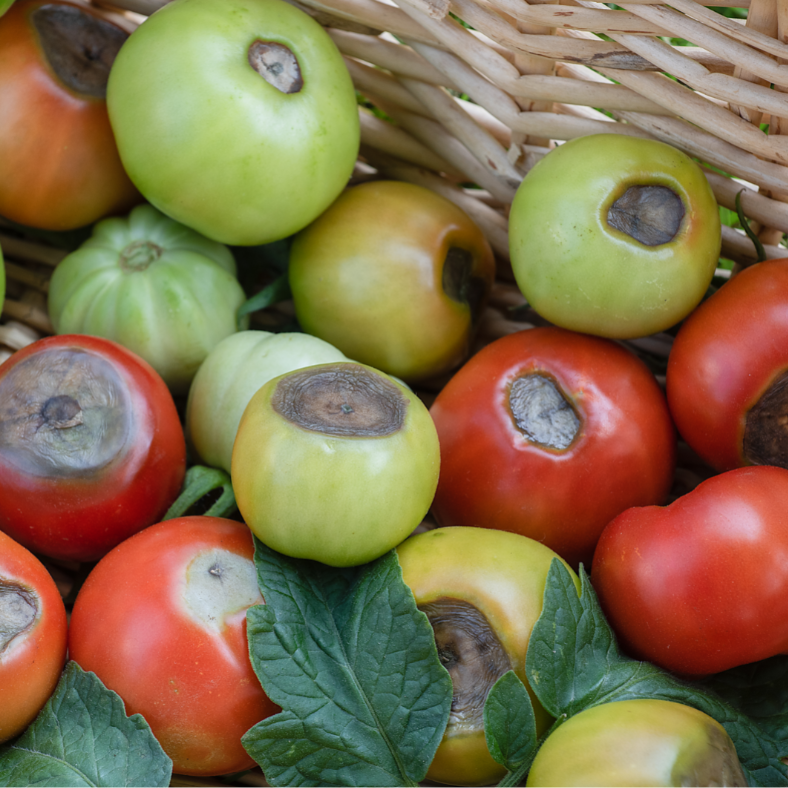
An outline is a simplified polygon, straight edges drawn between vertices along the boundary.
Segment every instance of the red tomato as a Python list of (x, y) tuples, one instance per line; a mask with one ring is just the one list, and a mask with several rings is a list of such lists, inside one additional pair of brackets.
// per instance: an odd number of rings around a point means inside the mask
[(788, 652), (788, 531), (785, 526), (785, 514), (788, 509), (788, 470), (768, 466), (735, 469), (709, 479), (668, 506), (633, 508), (621, 514), (606, 527), (596, 548), (591, 577), (601, 604), (624, 649), (635, 658), (644, 659), (681, 674), (704, 675)]
[(52, 576), (35, 556), (5, 534), (0, 533), (0, 743), (18, 735), (32, 722), (55, 689), (66, 659), (67, 621), (65, 606)]
[(519, 533), (546, 544), (571, 564), (590, 563), (599, 533), (614, 516), (630, 506), (662, 502), (670, 489), (675, 461), (675, 434), (664, 397), (653, 375), (641, 361), (613, 341), (556, 328), (537, 328), (511, 334), (492, 343), (471, 358), (440, 392), (431, 409), (441, 444), (441, 471), (433, 512), (439, 524), (489, 527)]
[(788, 465), (788, 431), (784, 415), (788, 390), (785, 376), (788, 371), (788, 260), (772, 260), (757, 264), (742, 271), (694, 311), (681, 326), (669, 357), (666, 388), (669, 406), (679, 432), (689, 445), (711, 466), (720, 472), (747, 465)]
[[(108, 19), (106, 14), (92, 6), (55, 0), (18, 0), (0, 19), (0, 214), (21, 224), (54, 230), (66, 230), (86, 225), (108, 214), (125, 212), (142, 199), (122, 167), (107, 113), (105, 99), (106, 79), (115, 54), (128, 34)], [(79, 76), (87, 65), (90, 70), (85, 78)], [(91, 29), (102, 31), (95, 37)]]
[(0, 529), (30, 549), (55, 558), (93, 562), (130, 535), (160, 520), (181, 490), (186, 465), (185, 439), (173, 398), (159, 375), (140, 357), (110, 340), (82, 335), (63, 335), (42, 339), (13, 354), (0, 368)]
[(279, 710), (266, 696), (251, 666), (246, 635), (246, 609), (263, 601), (258, 590), (251, 532), (241, 523), (214, 517), (183, 517), (157, 524), (123, 542), (96, 565), (78, 594), (71, 617), (69, 641), (70, 656), (84, 669), (92, 671), (124, 700), (127, 714), (141, 713), (173, 763), (174, 772), (191, 775), (218, 775), (246, 769), (256, 765), (240, 743), (241, 736), (257, 722)]

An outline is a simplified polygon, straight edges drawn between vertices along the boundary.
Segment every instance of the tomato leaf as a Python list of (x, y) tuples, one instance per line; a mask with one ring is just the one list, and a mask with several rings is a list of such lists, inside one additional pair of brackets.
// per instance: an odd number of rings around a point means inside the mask
[[(491, 755), (496, 762), (504, 766), (511, 773), (522, 771), (529, 766), (537, 750), (537, 733), (535, 716), (529, 694), (523, 683), (513, 671), (509, 671), (498, 679), (488, 693), (484, 707), (484, 727), (487, 746)], [(519, 780), (510, 784), (505, 778), (499, 785), (519, 784)]]
[(270, 785), (373, 786), (416, 785), (424, 776), (440, 741), (448, 719), (452, 697), (452, 681), (438, 659), (433, 632), (426, 616), (417, 609), (411, 590), (403, 582), (396, 554), (392, 551), (372, 563), (340, 570), (312, 561), (283, 557), (256, 540), (255, 558), (261, 591), (267, 604), (250, 608), (246, 618), (252, 663), (267, 695), (284, 710), (253, 727), (242, 740), (248, 752), (262, 767)]
[(606, 620), (584, 569), (580, 566), (581, 594), (579, 598), (573, 580), (561, 562), (554, 559), (548, 576), (542, 613), (533, 629), (526, 658), (526, 674), (535, 693), (547, 710), (557, 718), (569, 717), (586, 708), (608, 702), (639, 698), (655, 698), (674, 701), (698, 708), (721, 723), (733, 741), (750, 785), (788, 786), (788, 767), (779, 759), (788, 754), (788, 744), (785, 739), (776, 739), (758, 726), (754, 720), (699, 684), (686, 681), (652, 664), (631, 659), (620, 652), (614, 633)]
[(171, 778), (172, 763), (153, 735), (147, 723), (141, 715), (126, 716), (123, 703), (118, 695), (105, 687), (94, 673), (84, 671), (72, 660), (67, 665), (54, 693), (27, 731), (11, 744), (0, 749), (0, 786), (168, 786)]

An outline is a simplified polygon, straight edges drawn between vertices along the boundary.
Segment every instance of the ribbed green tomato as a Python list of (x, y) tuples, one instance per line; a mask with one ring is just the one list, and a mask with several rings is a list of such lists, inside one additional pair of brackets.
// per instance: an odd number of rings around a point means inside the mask
[(347, 360), (343, 354), (327, 342), (304, 333), (279, 333), (249, 330), (239, 332), (224, 339), (210, 352), (198, 371), (190, 387), (186, 413), (186, 428), (188, 440), (204, 463), (230, 472), (234, 441), (243, 412), (253, 395), (269, 380), (291, 371), (316, 364)]
[(107, 104), (121, 159), (132, 181), (149, 201), (174, 218), (216, 240), (237, 245), (256, 245), (283, 238), (301, 229), (326, 209), (347, 184), (358, 154), (360, 131), (354, 86), (339, 51), (324, 29), (306, 13), (281, 0), (175, 0), (156, 11), (129, 38), (114, 61), (107, 88)]
[(680, 703), (656, 699), (630, 699), (591, 707), (570, 718), (548, 736), (534, 759), (527, 781), (527, 786), (743, 786), (747, 785), (733, 742), (722, 725), (705, 713)]
[(133, 351), (150, 363), (175, 394), (185, 394), (201, 363), (216, 344), (237, 330), (236, 313), (246, 296), (237, 279), (234, 258), (226, 247), (203, 236), (164, 215), (150, 205), (141, 205), (132, 210), (128, 217), (104, 219), (95, 225), (92, 236), (77, 250), (65, 258), (56, 268), (50, 283), (49, 312), (57, 334), (89, 334), (113, 340)]

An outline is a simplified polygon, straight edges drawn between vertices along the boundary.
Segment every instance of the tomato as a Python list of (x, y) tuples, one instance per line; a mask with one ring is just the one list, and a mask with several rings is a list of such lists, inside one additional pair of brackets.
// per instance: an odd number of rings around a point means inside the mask
[(0, 743), (16, 737), (32, 722), (55, 689), (66, 659), (67, 632), (66, 608), (54, 580), (42, 563), (32, 553), (0, 531)]
[(18, 0), (0, 19), (0, 214), (18, 223), (53, 230), (67, 230), (83, 226), (111, 213), (124, 212), (141, 199), (121, 163), (107, 113), (105, 94), (108, 73), (116, 54), (129, 34), (97, 7), (64, 0)]
[(471, 358), (438, 394), (431, 409), (441, 445), (441, 474), (432, 510), (440, 525), (471, 525), (517, 532), (545, 543), (575, 567), (582, 561), (589, 565), (599, 533), (616, 514), (631, 506), (663, 502), (670, 488), (675, 464), (676, 438), (665, 400), (653, 375), (639, 359), (612, 341), (551, 327), (525, 330), (494, 341)]
[(667, 507), (636, 507), (623, 512), (604, 529), (594, 557), (591, 578), (603, 609), (624, 648), (632, 656), (649, 661), (680, 674), (705, 675), (788, 652), (788, 533), (784, 525), (788, 502), (788, 470), (767, 465), (731, 470), (709, 479)]
[(680, 321), (701, 301), (714, 275), (721, 244), (720, 218), (717, 203), (703, 171), (688, 155), (662, 142), (617, 134), (596, 134), (574, 139), (555, 148), (529, 171), (516, 192), (509, 219), (512, 266), (518, 285), (533, 308), (552, 323), (566, 328), (614, 338), (642, 336), (667, 329)]
[(236, 277), (236, 264), (229, 249), (168, 218), (150, 205), (141, 205), (134, 208), (128, 217), (106, 219), (96, 224), (91, 237), (57, 266), (51, 278), (48, 303), (50, 316), (57, 332), (92, 334), (116, 341), (145, 359), (161, 376), (174, 394), (185, 394), (200, 364), (217, 343), (237, 330), (236, 312), (247, 298)]
[(788, 260), (772, 260), (757, 264), (740, 272), (693, 312), (679, 329), (668, 362), (666, 389), (672, 415), (681, 436), (706, 462), (719, 471), (757, 464), (788, 466), (788, 430), (783, 414), (786, 408), (786, 377), (788, 366)]
[(437, 482), (440, 460), (438, 438), (427, 408), (410, 389), (375, 369), (351, 362), (338, 362), (311, 366), (273, 378), (253, 396), (242, 415), (232, 453), (231, 476), (239, 510), (252, 531), (269, 547), (292, 557), (313, 559), (333, 566), (352, 566), (372, 561), (400, 543), (418, 526), (429, 509)]
[(303, 329), (333, 344), (351, 358), (411, 382), (446, 371), (467, 357), (478, 317), (485, 303), (496, 273), (492, 251), (479, 227), (459, 208), (445, 198), (421, 186), (393, 181), (376, 181), (355, 186), (345, 191), (321, 216), (297, 235), (291, 247), (289, 277), (297, 317)]
[(175, 0), (159, 9), (129, 37), (112, 68), (107, 95), (109, 114), (123, 163), (135, 184), (151, 203), (173, 218), (218, 241), (239, 245), (257, 245), (292, 235), (318, 216), (340, 194), (352, 173), (358, 153), (360, 130), (355, 90), (338, 49), (323, 28), (307, 14), (282, 0)]
[(192, 775), (217, 775), (239, 771), (256, 765), (240, 743), (241, 736), (256, 723), (279, 709), (266, 697), (250, 663), (246, 633), (246, 610), (252, 605), (262, 603), (253, 558), (254, 549), (251, 534), (243, 524), (221, 518), (183, 516), (153, 526), (121, 543), (97, 564), (78, 593), (70, 622), (69, 655), (85, 670), (92, 671), (123, 699), (127, 714), (141, 713), (173, 763), (174, 772)]
[(528, 776), (526, 786), (711, 786), (744, 786), (748, 784), (730, 736), (716, 720), (695, 708), (674, 702), (655, 699), (632, 699), (592, 706), (573, 716), (550, 734), (537, 753)]
[(186, 412), (186, 424), (187, 436), (197, 453), (207, 465), (220, 468), (230, 472), (233, 446), (243, 412), (254, 394), (269, 380), (290, 371), (315, 364), (347, 360), (343, 354), (328, 343), (307, 334), (286, 332), (277, 334), (265, 331), (242, 331), (225, 338), (210, 352), (198, 371), (190, 388)]
[[(448, 784), (469, 785), (491, 784), (504, 775), (506, 770), (492, 759), (486, 745), (483, 721), (483, 703), (493, 684), (507, 671), (513, 670), (528, 688), (534, 707), (539, 735), (543, 734), (553, 721), (533, 694), (525, 673), (525, 657), (532, 629), (542, 610), (547, 575), (553, 559), (558, 557), (552, 550), (529, 538), (501, 531), (464, 527), (437, 529), (413, 536), (396, 548), (404, 581), (411, 588), (418, 606), (428, 617), (434, 629), (439, 656), (452, 677), (454, 692), (449, 723), (427, 775), (428, 779)], [(579, 587), (579, 580), (569, 569)]]
[(146, 362), (116, 343), (101, 338), (78, 335), (64, 335), (40, 339), (14, 354), (0, 366), (0, 529), (30, 549), (55, 558), (93, 562), (130, 535), (160, 520), (180, 491), (185, 473), (185, 440), (173, 399), (164, 382)]

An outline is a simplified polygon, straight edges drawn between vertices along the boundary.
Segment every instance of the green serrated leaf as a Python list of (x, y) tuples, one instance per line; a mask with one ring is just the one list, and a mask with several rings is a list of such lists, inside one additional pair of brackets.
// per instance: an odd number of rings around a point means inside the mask
[(548, 574), (542, 613), (533, 629), (526, 658), (526, 673), (537, 697), (554, 717), (571, 716), (586, 708), (608, 702), (638, 698), (650, 698), (670, 700), (692, 706), (708, 714), (723, 725), (733, 741), (750, 785), (788, 786), (788, 768), (780, 759), (788, 754), (788, 741), (772, 738), (748, 716), (698, 684), (685, 681), (652, 664), (631, 659), (621, 654), (613, 632), (606, 620), (584, 569), (580, 566), (581, 596), (577, 595), (575, 583), (559, 560), (554, 560)]
[(424, 778), (442, 736), (448, 719), (452, 696), (452, 681), (438, 659), (433, 633), (426, 616), (417, 609), (411, 590), (404, 584), (394, 551), (362, 567), (340, 569), (279, 555), (256, 540), (255, 559), (261, 591), (267, 604), (248, 609), (247, 627), (252, 663), (268, 696), (284, 710), (253, 727), (243, 738), (245, 748), (262, 767), (270, 785), (373, 786), (415, 785)]
[(485, 736), (488, 749), (494, 760), (512, 773), (522, 771), (529, 766), (537, 750), (537, 736), (536, 721), (530, 697), (524, 684), (513, 671), (508, 671), (495, 682), (486, 699), (483, 712)]
[(139, 713), (127, 718), (121, 698), (105, 687), (94, 673), (85, 672), (72, 660), (67, 665), (54, 694), (25, 733), (13, 743), (0, 749), (0, 786), (112, 786), (118, 788), (129, 786), (168, 786), (171, 778), (172, 763), (155, 738), (143, 717)]

